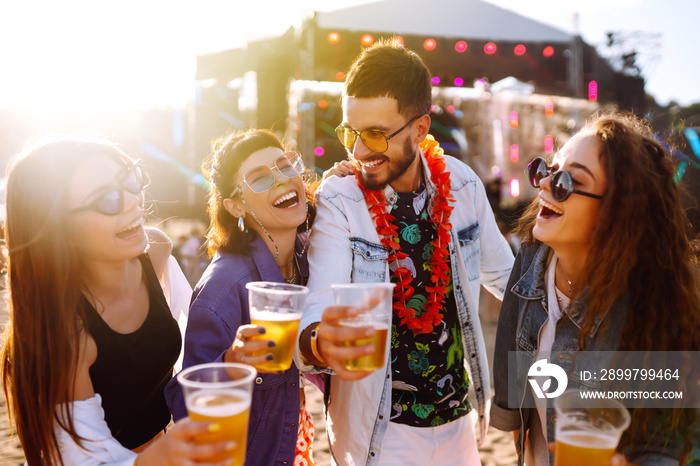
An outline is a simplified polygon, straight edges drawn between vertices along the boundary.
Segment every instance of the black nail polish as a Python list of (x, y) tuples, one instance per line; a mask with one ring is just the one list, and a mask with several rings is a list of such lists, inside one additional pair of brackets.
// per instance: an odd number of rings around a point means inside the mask
[(259, 326), (258, 331), (260, 334), (264, 334), (266, 333), (266, 329), (264, 327), (260, 327)]
[(270, 340), (269, 342), (268, 340), (267, 346), (270, 347), (275, 347), (276, 345), (276, 343), (274, 341)]
[(348, 175), (344, 174), (341, 174), (340, 177), (345, 177)]
[(267, 361), (272, 361), (274, 358), (274, 356), (270, 354), (271, 355), (267, 355), (266, 358)]

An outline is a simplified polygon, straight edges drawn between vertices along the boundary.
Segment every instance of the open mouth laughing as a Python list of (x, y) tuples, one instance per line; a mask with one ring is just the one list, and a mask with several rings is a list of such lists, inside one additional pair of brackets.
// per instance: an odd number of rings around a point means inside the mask
[(272, 205), (277, 208), (281, 208), (283, 209), (295, 207), (299, 202), (299, 197), (296, 191), (293, 190), (279, 197), (272, 202)]

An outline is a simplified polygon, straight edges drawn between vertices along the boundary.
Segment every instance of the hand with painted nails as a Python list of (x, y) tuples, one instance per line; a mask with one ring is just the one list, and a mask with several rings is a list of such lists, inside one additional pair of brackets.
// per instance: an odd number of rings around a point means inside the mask
[[(222, 466), (234, 464), (229, 454), (236, 444), (230, 441), (216, 443), (196, 444), (195, 439), (199, 436), (214, 433), (222, 429), (219, 424), (208, 422), (198, 422), (192, 421), (188, 418), (184, 418), (171, 427), (168, 432), (139, 454), (134, 464), (139, 466), (162, 465), (192, 466), (197, 465)], [(229, 459), (220, 460), (228, 455)]]
[(331, 169), (325, 171), (323, 175), (324, 180), (330, 176), (335, 176), (344, 177), (348, 175), (354, 175), (354, 168), (351, 162), (347, 160), (343, 160), (343, 161), (335, 163)]
[(268, 350), (276, 345), (273, 340), (265, 339), (257, 339), (253, 340), (253, 337), (258, 337), (266, 333), (265, 328), (257, 325), (249, 324), (247, 325), (241, 325), (238, 329), (235, 340), (224, 355), (224, 362), (233, 362), (246, 364), (255, 366), (258, 372), (269, 372), (259, 367), (264, 363), (272, 361), (275, 357)]

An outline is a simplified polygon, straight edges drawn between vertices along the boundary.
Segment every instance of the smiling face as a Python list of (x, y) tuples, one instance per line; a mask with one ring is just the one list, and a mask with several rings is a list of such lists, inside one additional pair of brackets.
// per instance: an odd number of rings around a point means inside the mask
[[(598, 224), (600, 203), (602, 201), (573, 193), (563, 202), (558, 202), (553, 198), (550, 185), (552, 176), (541, 179), (539, 191), (540, 210), (533, 231), (534, 237), (550, 246), (556, 251), (571, 251), (584, 254), (590, 247), (593, 231)], [(572, 176), (574, 188), (592, 194), (603, 195), (607, 187), (607, 178), (600, 158), (601, 144), (593, 135), (581, 132), (571, 138), (554, 157), (551, 165), (568, 171)]]
[[(70, 233), (82, 259), (90, 261), (108, 262), (132, 259), (145, 251), (148, 243), (147, 237), (143, 227), (143, 205), (144, 199), (143, 192), (134, 194), (122, 188), (123, 204), (121, 212), (112, 216), (103, 214), (93, 210), (86, 210), (70, 214)], [(68, 208), (71, 210), (83, 207), (91, 203), (111, 189), (118, 187), (118, 180), (125, 174), (126, 166), (114, 158), (102, 155), (95, 155), (78, 166), (72, 177), (68, 194)]]
[[(359, 167), (358, 173), (364, 185), (371, 190), (383, 189), (388, 183), (397, 191), (404, 192), (416, 189), (420, 174), (420, 161), (418, 155), (418, 144), (424, 137), (430, 120), (426, 115), (413, 122), (388, 141), (388, 149), (382, 153), (375, 152), (367, 148), (358, 136), (353, 148), (348, 149), (349, 154)], [(381, 131), (387, 137), (397, 131), (411, 119), (399, 114), (397, 100), (389, 97), (361, 98), (343, 97), (343, 125), (358, 131), (369, 130)]]
[(261, 193), (256, 193), (250, 189), (247, 183), (242, 183), (244, 175), (252, 169), (260, 166), (275, 167), (275, 162), (285, 151), (275, 147), (269, 147), (254, 152), (242, 163), (235, 176), (235, 181), (237, 185), (241, 183), (241, 192), (235, 196), (236, 200), (230, 211), (234, 216), (238, 216), (241, 211), (245, 213), (245, 222), (247, 226), (255, 231), (262, 237), (266, 237), (260, 226), (255, 221), (240, 200), (241, 194), (250, 209), (266, 229), (274, 236), (274, 231), (286, 231), (294, 230), (306, 220), (305, 191), (303, 180), (301, 175), (290, 178), (285, 177), (276, 168), (271, 169), (275, 179), (274, 185), (268, 190)]

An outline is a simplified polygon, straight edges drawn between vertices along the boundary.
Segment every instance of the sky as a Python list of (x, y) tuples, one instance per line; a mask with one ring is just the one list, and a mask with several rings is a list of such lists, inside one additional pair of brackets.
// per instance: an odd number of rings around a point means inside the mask
[[(0, 0), (0, 108), (21, 107), (55, 110), (70, 109), (110, 109), (182, 107), (192, 98), (196, 56), (240, 46), (245, 40), (284, 31), (294, 22), (313, 10), (326, 11), (369, 2), (365, 0), (118, 0)], [(647, 82), (646, 90), (663, 105), (673, 100), (685, 105), (700, 101), (700, 63), (699, 56), (700, 30), (696, 25), (700, 17), (700, 0), (487, 0), (492, 3), (569, 32), (573, 30), (573, 13), (578, 13), (580, 34), (591, 46), (605, 43), (607, 31), (645, 31), (641, 43), (648, 46), (640, 59)], [(661, 34), (661, 40), (651, 34)]]

